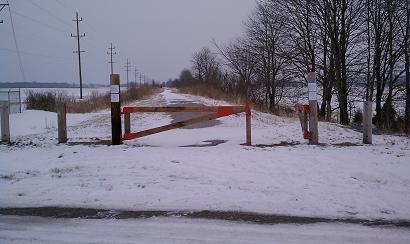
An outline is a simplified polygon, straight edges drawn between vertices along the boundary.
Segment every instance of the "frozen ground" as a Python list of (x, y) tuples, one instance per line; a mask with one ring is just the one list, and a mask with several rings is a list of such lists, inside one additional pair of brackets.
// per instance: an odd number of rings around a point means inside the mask
[[(410, 139), (405, 137), (381, 135), (374, 136), (375, 145), (367, 146), (361, 145), (361, 133), (335, 124), (320, 123), (320, 139), (323, 146), (309, 146), (303, 139), (298, 119), (282, 118), (253, 111), (252, 124), (253, 144), (279, 144), (284, 141), (300, 145), (263, 147), (247, 147), (239, 145), (245, 142), (245, 115), (232, 116), (220, 119), (220, 123), (214, 126), (196, 129), (179, 129), (128, 142), (120, 146), (94, 145), (86, 142), (110, 139), (110, 112), (106, 110), (98, 113), (82, 115), (68, 115), (70, 145), (57, 145), (56, 116), (53, 112), (26, 111), (22, 114), (11, 115), (11, 127), (14, 145), (0, 145), (0, 207), (27, 207), (50, 206), (89, 207), (111, 209), (154, 210), (233, 210), (286, 215), (376, 219), (410, 219)], [(134, 105), (160, 106), (185, 102), (202, 103), (208, 105), (219, 105), (223, 102), (177, 93), (167, 89), (150, 99), (138, 102)], [(132, 116), (132, 130), (145, 129), (169, 123), (172, 119), (169, 114), (140, 114)], [(199, 145), (208, 140), (225, 140), (226, 142), (214, 147), (180, 147), (188, 145)]]
[(406, 244), (410, 242), (410, 233), (408, 229), (374, 228), (354, 225), (340, 224), (287, 225), (254, 225), (243, 223), (235, 223), (220, 221), (198, 220), (174, 218), (153, 218), (141, 220), (98, 220), (56, 219), (33, 217), (0, 216), (0, 243), (7, 243), (140, 243), (222, 243), (226, 244), (231, 243), (260, 243), (301, 244), (318, 243), (337, 244), (346, 243), (379, 244), (391, 243), (400, 244)]

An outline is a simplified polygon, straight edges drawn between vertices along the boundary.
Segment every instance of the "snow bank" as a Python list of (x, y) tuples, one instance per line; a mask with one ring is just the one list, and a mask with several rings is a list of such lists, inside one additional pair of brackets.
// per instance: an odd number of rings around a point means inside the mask
[[(410, 219), (410, 140), (404, 137), (381, 135), (374, 135), (374, 145), (368, 146), (361, 145), (361, 133), (336, 124), (320, 123), (320, 139), (324, 146), (309, 146), (302, 138), (299, 121), (291, 118), (282, 118), (253, 111), (252, 125), (253, 144), (278, 144), (283, 141), (299, 144), (292, 146), (257, 147), (240, 146), (245, 142), (245, 115), (236, 115), (220, 119), (217, 126), (195, 129), (178, 129), (128, 142), (120, 146), (84, 145), (57, 145), (55, 128), (44, 129), (43, 116), (51, 120), (56, 114), (30, 111), (25, 119), (16, 119), (14, 140), (20, 143), (16, 146), (0, 145), (0, 207), (17, 207), (57, 205), (62, 206), (108, 208), (143, 210), (207, 210), (233, 210), (292, 215), (361, 218)], [(110, 116), (108, 110), (99, 113), (84, 115), (69, 115), (68, 135), (71, 142), (91, 141), (99, 139), (110, 139)], [(178, 103), (182, 101), (200, 103), (207, 105), (220, 105), (225, 103), (200, 97), (179, 94), (167, 89), (150, 100), (140, 101), (134, 104), (142, 106), (160, 106)], [(132, 131), (146, 129), (169, 123), (173, 119), (167, 114), (132, 114)], [(227, 142), (214, 147), (180, 147), (190, 145), (202, 145), (207, 140), (223, 140)], [(22, 129), (32, 123), (38, 125), (37, 129), (28, 130)], [(345, 141), (358, 146), (346, 146)], [(29, 146), (31, 141), (37, 146)]]

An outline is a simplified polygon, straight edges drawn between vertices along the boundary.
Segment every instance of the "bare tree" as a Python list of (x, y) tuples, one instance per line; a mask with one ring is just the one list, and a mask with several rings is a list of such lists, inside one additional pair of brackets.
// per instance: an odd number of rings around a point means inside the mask
[(405, 118), (405, 131), (409, 136), (410, 134), (410, 0), (406, 0), (403, 6), (406, 18), (405, 24), (402, 28), (404, 35), (404, 42), (403, 40), (404, 46), (405, 59), (406, 81), (406, 97)]
[[(236, 91), (237, 94), (250, 98), (275, 112), (283, 93), (287, 88), (288, 81), (306, 83), (305, 76), (307, 72), (317, 72), (319, 85), (323, 88), (320, 115), (327, 120), (331, 119), (332, 111), (338, 109), (340, 113), (340, 123), (347, 125), (350, 121), (355, 102), (366, 100), (371, 101), (376, 100), (376, 122), (380, 127), (390, 128), (395, 121), (395, 99), (404, 99), (397, 94), (406, 94), (405, 130), (410, 133), (410, 94), (409, 0), (257, 0), (257, 6), (245, 24), (246, 35), (222, 47), (213, 42), (222, 58), (220, 66), (216, 56), (207, 47), (194, 54), (192, 60), (192, 69), (196, 80), (210, 83), (217, 80), (218, 86), (227, 92)], [(332, 100), (337, 98), (338, 106), (332, 108)], [(223, 72), (221, 67), (226, 67)]]
[(223, 48), (219, 46), (215, 41), (214, 43), (215, 47), (219, 50), (219, 52), (225, 61), (225, 65), (237, 76), (238, 80), (237, 89), (241, 95), (246, 97), (250, 97), (251, 87), (253, 78), (255, 74), (256, 63), (256, 59), (244, 40), (238, 39), (238, 40), (231, 42)]
[(181, 71), (179, 78), (173, 81), (168, 81), (168, 84), (166, 85), (171, 86), (180, 87), (187, 86), (191, 85), (195, 80), (193, 76), (192, 75), (191, 71), (189, 69), (185, 69)]
[[(375, 85), (375, 91), (376, 113), (375, 120), (376, 124), (387, 129), (391, 128), (396, 115), (393, 105), (393, 100), (402, 88), (398, 81), (405, 71), (402, 59), (405, 52), (405, 27), (400, 29), (401, 23), (405, 22), (405, 11), (399, 11), (403, 4), (401, 0), (368, 0), (366, 3), (367, 7), (368, 39), (368, 63), (372, 55), (372, 73), (368, 75), (368, 82), (367, 100), (373, 100), (373, 90)], [(386, 95), (386, 86), (388, 90)]]
[(194, 53), (194, 54), (191, 61), (193, 65), (192, 67), (193, 69), (195, 78), (199, 81), (204, 82), (216, 82), (216, 81), (219, 77), (220, 73), (221, 73), (219, 68), (220, 64), (217, 60), (217, 58), (216, 54), (213, 54), (209, 48), (205, 47), (198, 52)]
[(321, 107), (319, 114), (321, 118), (331, 119), (331, 106), (333, 82), (332, 81), (333, 76), (329, 76), (328, 51), (329, 38), (327, 32), (327, 20), (326, 15), (327, 11), (314, 1), (308, 0), (281, 0), (279, 13), (283, 15), (286, 20), (285, 25), (288, 41), (288, 55), (296, 74), (297, 79), (302, 80), (307, 84), (306, 74), (310, 72), (317, 72), (318, 81), (322, 88), (322, 100)]
[(256, 11), (251, 16), (246, 24), (247, 32), (247, 39), (250, 50), (256, 58), (256, 67), (255, 72), (259, 81), (262, 81), (262, 89), (265, 93), (264, 100), (265, 105), (273, 112), (277, 113), (277, 104), (280, 100), (283, 90), (283, 86), (287, 77), (284, 71), (287, 65), (287, 58), (283, 55), (285, 38), (284, 23), (284, 19), (277, 12), (277, 4), (271, 1), (265, 2), (260, 1), (257, 5)]
[(348, 103), (349, 88), (348, 90), (348, 81), (349, 78), (348, 73), (352, 70), (356, 60), (360, 58), (360, 51), (356, 50), (355, 44), (362, 34), (363, 12), (363, 0), (324, 0), (321, 7), (326, 11), (327, 25), (327, 30), (329, 38), (331, 64), (330, 69), (334, 69), (334, 77), (335, 87), (337, 91), (337, 95), (340, 113), (340, 123), (346, 125), (349, 123)]

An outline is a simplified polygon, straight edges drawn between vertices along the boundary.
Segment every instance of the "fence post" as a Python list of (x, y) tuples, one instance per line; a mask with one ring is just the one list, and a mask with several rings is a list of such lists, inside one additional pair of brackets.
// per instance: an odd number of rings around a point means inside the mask
[(22, 108), (21, 93), (21, 89), (19, 86), (19, 110), (21, 114), (22, 112)]
[(131, 116), (130, 115), (132, 114), (128, 113), (124, 113), (124, 130), (125, 134), (131, 133), (131, 123), (130, 118)]
[(122, 136), (121, 117), (121, 113), (120, 92), (120, 78), (119, 74), (112, 74), (110, 75), (111, 95), (111, 116), (112, 138), (112, 145), (120, 145), (122, 142)]
[(66, 116), (66, 104), (64, 103), (60, 103), (62, 104), (58, 104), (57, 108), (58, 126), (58, 142), (61, 143), (67, 143), (67, 135)]
[(366, 101), (365, 103), (364, 101), (363, 116), (363, 143), (366, 144), (372, 144), (372, 102), (370, 101)]
[(245, 108), (246, 118), (246, 144), (247, 146), (251, 146), (252, 145), (251, 136), (251, 111), (249, 105), (250, 104), (246, 104)]
[(9, 102), (0, 102), (1, 118), (1, 141), (6, 142), (10, 142), (10, 136), (9, 117)]
[(309, 103), (310, 110), (309, 119), (309, 124), (310, 136), (309, 143), (313, 145), (318, 145), (319, 143), (318, 128), (318, 119), (317, 98), (317, 90), (316, 77), (316, 73), (314, 72), (310, 72), (312, 73), (308, 73), (307, 78), (308, 83)]

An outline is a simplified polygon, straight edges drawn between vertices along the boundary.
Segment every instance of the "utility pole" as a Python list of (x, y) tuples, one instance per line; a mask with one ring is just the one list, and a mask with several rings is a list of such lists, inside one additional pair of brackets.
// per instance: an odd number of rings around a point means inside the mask
[[(7, 6), (9, 6), (9, 4), (7, 3), (5, 4), (0, 4), (0, 12)], [(3, 20), (0, 20), (0, 24), (3, 23)]]
[(109, 52), (106, 53), (109, 55), (110, 55), (110, 62), (109, 62), (111, 65), (111, 76), (114, 72), (113, 71), (113, 63), (114, 65), (113, 59), (113, 55), (115, 55), (118, 53), (112, 51), (115, 49), (115, 48), (112, 43), (110, 43)]
[(139, 81), (140, 83), (140, 87), (142, 87), (142, 74), (140, 73)]
[(134, 68), (134, 78), (135, 86), (137, 86), (137, 78), (138, 70), (136, 66)]
[(127, 58), (126, 66), (125, 66), (127, 74), (127, 90), (129, 87), (129, 73), (130, 69), (131, 65), (130, 67), (131, 64)]
[(79, 72), (80, 82), (80, 99), (84, 98), (83, 97), (82, 92), (82, 79), (81, 60), (81, 52), (85, 52), (80, 49), (80, 38), (85, 37), (85, 33), (81, 35), (79, 33), (79, 22), (83, 21), (83, 17), (79, 19), (78, 12), (76, 12), (76, 19), (74, 20), (72, 20), (76, 22), (77, 31), (77, 35), (70, 34), (72, 35), (70, 36), (77, 39), (77, 51), (72, 52), (75, 53), (79, 54), (78, 55)]

